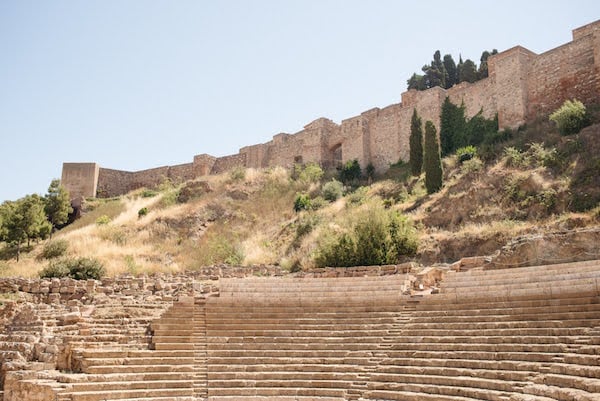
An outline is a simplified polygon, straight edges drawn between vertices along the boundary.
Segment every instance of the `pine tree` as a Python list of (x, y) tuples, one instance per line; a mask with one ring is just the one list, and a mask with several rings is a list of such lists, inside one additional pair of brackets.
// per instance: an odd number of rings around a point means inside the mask
[(441, 159), (436, 129), (432, 121), (427, 121), (425, 125), (425, 145), (424, 160), (425, 180), (425, 184), (428, 194), (434, 193), (440, 190), (442, 186), (442, 170)]
[(54, 229), (66, 223), (69, 215), (73, 210), (71, 206), (69, 194), (61, 184), (59, 179), (52, 180), (45, 198), (45, 212), (49, 221)]
[(422, 120), (418, 115), (416, 109), (414, 109), (411, 121), (411, 128), (409, 141), (410, 147), (410, 162), (411, 172), (413, 176), (418, 176), (421, 174), (423, 162), (423, 143)]

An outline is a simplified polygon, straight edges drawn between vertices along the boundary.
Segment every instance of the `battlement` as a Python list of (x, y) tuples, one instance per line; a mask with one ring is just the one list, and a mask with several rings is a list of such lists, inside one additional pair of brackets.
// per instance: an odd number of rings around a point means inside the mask
[(378, 173), (386, 172), (390, 164), (409, 159), (410, 119), (415, 108), (424, 121), (430, 120), (439, 128), (441, 107), (446, 97), (456, 104), (465, 103), (467, 117), (471, 117), (482, 110), (485, 117), (492, 118), (497, 114), (500, 128), (514, 128), (537, 117), (549, 114), (566, 100), (576, 98), (586, 104), (600, 104), (600, 20), (572, 30), (573, 40), (539, 55), (521, 46), (516, 46), (488, 58), (488, 78), (472, 83), (460, 83), (448, 89), (437, 87), (422, 91), (410, 90), (401, 94), (401, 102), (381, 108), (376, 107), (344, 120), (339, 124), (323, 117), (306, 124), (302, 130), (294, 134), (284, 133), (275, 134), (270, 142), (242, 147), (237, 154), (217, 158), (206, 154), (194, 156), (193, 163), (162, 167), (134, 172), (127, 172), (103, 168), (94, 163), (64, 163), (62, 181), (73, 197), (107, 197), (119, 195), (140, 187), (153, 187), (165, 180), (183, 181), (210, 174), (218, 174), (236, 167), (261, 168), (277, 166), (290, 167), (297, 163), (315, 162), (327, 168), (338, 166), (347, 161), (356, 159), (363, 167), (371, 163)]

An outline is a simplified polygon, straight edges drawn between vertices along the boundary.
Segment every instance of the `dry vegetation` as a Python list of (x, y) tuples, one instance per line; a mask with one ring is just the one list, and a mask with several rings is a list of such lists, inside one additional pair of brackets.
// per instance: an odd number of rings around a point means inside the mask
[[(596, 125), (577, 137), (561, 138), (551, 133), (546, 135), (547, 126), (534, 127), (495, 150), (497, 156), (485, 162), (477, 158), (461, 164), (454, 155), (444, 159), (445, 185), (439, 193), (427, 196), (422, 177), (408, 177), (406, 165), (396, 165), (383, 177), (371, 184), (356, 188), (346, 188), (343, 198), (329, 202), (321, 197), (321, 187), (328, 179), (315, 180), (293, 177), (286, 169), (241, 170), (177, 185), (166, 183), (155, 191), (141, 189), (117, 199), (87, 201), (83, 217), (55, 234), (51, 241), (63, 240), (68, 243), (67, 255), (73, 257), (94, 257), (101, 261), (110, 275), (127, 272), (132, 274), (172, 272), (218, 264), (244, 265), (277, 264), (292, 270), (314, 266), (316, 249), (330, 233), (341, 232), (363, 209), (382, 208), (397, 211), (411, 220), (417, 229), (419, 246), (416, 256), (403, 258), (427, 264), (454, 261), (464, 256), (490, 255), (517, 235), (600, 225), (600, 208), (596, 206), (584, 212), (577, 212), (578, 193), (595, 196), (600, 163), (598, 159), (600, 126)], [(49, 263), (41, 256), (45, 243), (35, 244), (19, 263), (7, 257), (0, 259), (0, 275), (33, 277)], [(294, 212), (294, 200), (299, 193), (310, 194), (318, 208)]]

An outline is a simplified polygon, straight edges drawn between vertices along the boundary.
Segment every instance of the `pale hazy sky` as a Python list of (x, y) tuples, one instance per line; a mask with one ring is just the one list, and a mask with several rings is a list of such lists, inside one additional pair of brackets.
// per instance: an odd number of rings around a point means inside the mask
[(44, 193), (52, 178), (59, 178), (63, 162), (98, 162), (101, 166), (132, 171), (165, 165), (191, 162), (194, 154), (207, 153), (217, 156), (235, 154), (242, 146), (269, 141), (278, 132), (296, 132), (319, 116), (338, 122), (368, 109), (398, 103), (408, 78), (431, 60), (434, 50), (478, 61), (482, 51), (495, 48), (502, 51), (519, 44), (539, 54), (571, 40), (571, 29), (600, 19), (600, 0), (538, 1), (451, 1), (253, 0), (225, 1), (79, 0), (0, 0), (0, 201), (18, 198), (28, 193)]

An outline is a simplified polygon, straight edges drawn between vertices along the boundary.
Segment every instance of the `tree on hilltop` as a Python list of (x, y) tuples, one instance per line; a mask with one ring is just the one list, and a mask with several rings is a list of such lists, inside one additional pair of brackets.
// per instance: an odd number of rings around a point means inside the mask
[(498, 53), (497, 49), (493, 49), (492, 52), (487, 51), (487, 50), (482, 53), (480, 60), (480, 64), (478, 72), (478, 79), (483, 79), (488, 77), (489, 75), (488, 69), (488, 65), (487, 61), (490, 56)]
[(425, 124), (425, 141), (424, 164), (423, 164), (425, 172), (425, 184), (428, 194), (435, 193), (441, 189), (443, 176), (440, 152), (437, 136), (437, 132), (433, 122), (428, 120)]
[(411, 174), (414, 176), (418, 176), (422, 173), (423, 157), (423, 143), (422, 120), (418, 115), (416, 109), (414, 109), (411, 121), (411, 128), (409, 141), (410, 149), (410, 159), (409, 163), (411, 168)]
[(67, 192), (58, 179), (53, 179), (48, 189), (48, 192), (45, 196), (45, 212), (49, 221), (54, 229), (66, 223), (67, 223), (69, 214), (73, 211), (71, 206), (69, 193)]
[(447, 75), (446, 85), (445, 87), (446, 89), (450, 88), (455, 85), (458, 81), (458, 72), (457, 67), (455, 62), (450, 54), (445, 54), (443, 60), (443, 64), (445, 68)]
[(459, 82), (466, 82), (473, 83), (478, 80), (478, 73), (476, 64), (472, 60), (468, 59), (461, 64), (461, 68), (459, 70)]

